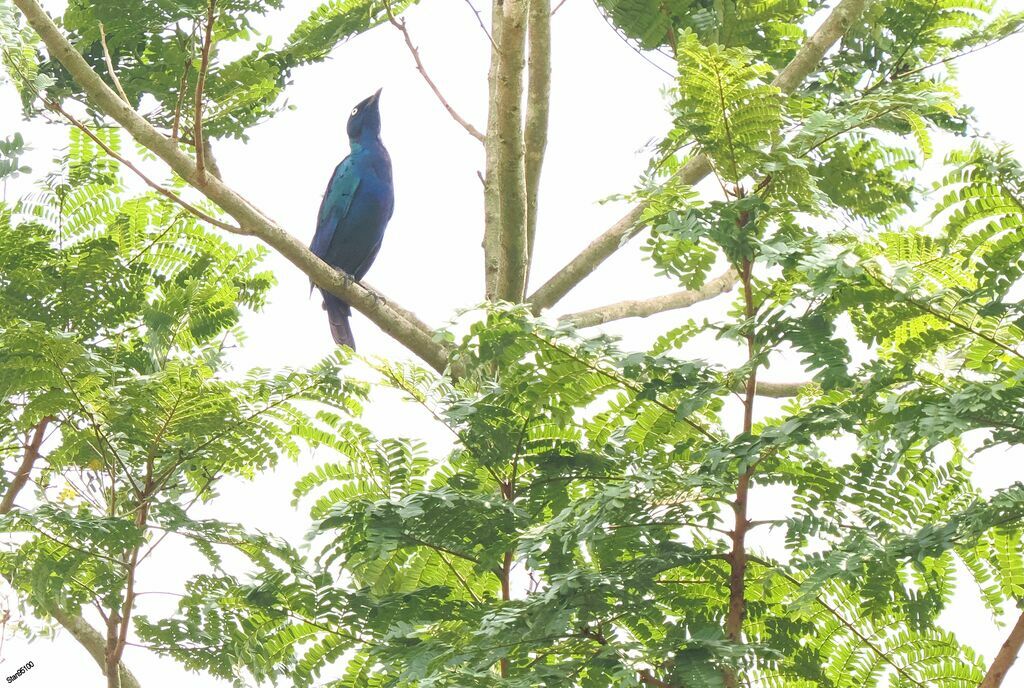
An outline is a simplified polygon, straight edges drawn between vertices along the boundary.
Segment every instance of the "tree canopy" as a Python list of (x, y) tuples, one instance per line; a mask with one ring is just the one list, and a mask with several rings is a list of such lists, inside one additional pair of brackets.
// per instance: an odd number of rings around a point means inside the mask
[[(545, 0), (495, 0), (488, 30), (493, 45), (486, 126), (479, 129), (456, 113), (424, 66), (400, 14), (411, 4), (356, 0), (326, 3), (278, 42), (254, 37), (251, 24), (277, 2), (69, 3), (58, 26), (34, 0), (12, 0), (18, 12), (0, 2), (3, 61), (30, 117), (58, 116), (71, 126), (70, 148), (33, 194), (0, 208), (0, 432), (8, 471), (0, 513), (15, 543), (0, 556), (0, 571), (34, 613), (62, 624), (95, 657), (111, 688), (141, 685), (121, 660), (129, 637), (193, 670), (229, 681), (366, 688), (390, 686), (942, 687), (1000, 686), (1024, 641), (1024, 615), (989, 662), (942, 616), (957, 596), (976, 596), (989, 618), (1000, 618), (1024, 600), (1024, 485), (1009, 482), (984, 493), (971, 474), (976, 456), (999, 446), (1015, 457), (1024, 442), (1024, 170), (1008, 146), (987, 138), (957, 88), (956, 60), (1024, 31), (1024, 17), (975, 0), (767, 2), (598, 0), (595, 9), (639, 51), (658, 52), (675, 66), (669, 130), (654, 133), (649, 169), (625, 195), (632, 208), (552, 277), (532, 275), (550, 100), (551, 5)], [(214, 155), (217, 139), (240, 138), (282, 109), (292, 73), (382, 23), (398, 29), (441, 105), (483, 146), (483, 275), (480, 296), (451, 304), (453, 326), (429, 326), (394, 300), (340, 276), (222, 180)], [(365, 314), (420, 360), (367, 360), (361, 377), (341, 350), (310, 370), (232, 371), (227, 345), (245, 346), (239, 314), (260, 309), (275, 278), (258, 267), (265, 250), (237, 247), (224, 233), (252, 236)], [(249, 477), (310, 447), (320, 460), (291, 492), (310, 522), (304, 546), (233, 523), (189, 516), (225, 476)], [(643, 241), (645, 264), (675, 290), (662, 296), (551, 316), (560, 301), (627, 241)], [(186, 572), (176, 612), (154, 616), (137, 608), (136, 572), (168, 532), (184, 537), (208, 559), (208, 569)], [(361, 419), (370, 390), (386, 388), (434, 419), (450, 440), (440, 447), (398, 432), (377, 433)], [(679, 317), (648, 346), (632, 351), (595, 325), (671, 311)], [(126, 192), (121, 174), (144, 174), (133, 159), (169, 166), (145, 195)], [(25, 142), (14, 134), (0, 143), (0, 175), (31, 174), (20, 161)], [(763, 380), (773, 364), (796, 352), (805, 377), (791, 381)], [(724, 305), (716, 318), (687, 318), (682, 309), (719, 296)], [(751, 495), (768, 495), (779, 517), (753, 520)], [(726, 366), (706, 349), (708, 340), (739, 352), (741, 363)], [(760, 398), (786, 399), (766, 413)]]

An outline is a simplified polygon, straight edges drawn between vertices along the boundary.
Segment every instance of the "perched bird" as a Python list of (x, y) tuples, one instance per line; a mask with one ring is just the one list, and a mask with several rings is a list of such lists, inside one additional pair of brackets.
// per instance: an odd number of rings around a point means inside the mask
[[(348, 119), (347, 128), (351, 152), (335, 169), (324, 195), (318, 214), (316, 230), (310, 246), (311, 251), (331, 266), (348, 274), (357, 281), (363, 278), (375, 259), (381, 246), (384, 232), (393, 212), (394, 192), (390, 157), (380, 138), (381, 124), (379, 108), (380, 90), (355, 106)], [(335, 343), (355, 348), (352, 332), (349, 324), (350, 306), (336, 296), (321, 290)]]

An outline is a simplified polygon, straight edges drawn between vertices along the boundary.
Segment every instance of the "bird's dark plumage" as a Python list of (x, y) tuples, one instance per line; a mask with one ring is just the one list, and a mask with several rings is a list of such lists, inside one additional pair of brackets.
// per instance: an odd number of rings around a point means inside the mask
[[(361, 102), (352, 111), (346, 125), (352, 151), (336, 168), (325, 192), (318, 215), (316, 231), (310, 246), (311, 251), (330, 265), (348, 274), (357, 281), (364, 276), (372, 264), (380, 248), (386, 226), (393, 212), (394, 192), (390, 158), (380, 139), (379, 91)], [(323, 291), (324, 307), (328, 314), (332, 335), (337, 344), (355, 347), (348, 320), (351, 313), (349, 305), (335, 296)]]

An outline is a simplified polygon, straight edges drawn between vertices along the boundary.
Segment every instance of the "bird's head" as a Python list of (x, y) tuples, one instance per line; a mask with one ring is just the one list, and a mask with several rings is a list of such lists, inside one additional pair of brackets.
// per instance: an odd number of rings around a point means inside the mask
[(382, 88), (378, 91), (356, 105), (351, 112), (347, 125), (347, 133), (351, 141), (369, 141), (380, 137), (381, 123), (379, 107), (379, 100)]

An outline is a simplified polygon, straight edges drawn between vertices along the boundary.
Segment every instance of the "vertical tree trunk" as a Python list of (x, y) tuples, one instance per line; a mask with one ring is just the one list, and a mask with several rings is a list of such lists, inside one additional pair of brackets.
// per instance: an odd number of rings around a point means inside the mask
[(498, 113), (495, 103), (498, 84), (501, 55), (503, 14), (503, 0), (492, 0), (492, 38), (493, 42), (488, 75), (488, 113), (485, 140), (484, 211), (484, 235), (483, 242), (485, 269), (485, 298), (489, 301), (496, 300), (501, 259), (500, 247), (501, 235), (501, 217), (500, 190), (498, 178), (498, 166), (499, 160), (496, 143), (498, 136)]
[[(749, 525), (747, 514), (750, 481), (754, 470), (752, 466), (745, 469), (738, 480), (733, 508), (735, 517), (730, 555), (729, 602), (725, 628), (727, 637), (735, 643), (742, 643), (742, 631), (745, 614), (745, 578), (747, 566), (747, 556), (745, 546), (745, 538)], [(752, 259), (745, 258), (740, 271), (744, 302), (744, 314), (747, 321), (747, 335), (748, 362), (752, 362), (756, 355), (755, 334), (752, 321), (756, 312), (752, 287)], [(745, 387), (744, 404), (743, 433), (752, 432), (754, 406), (757, 384), (757, 368), (754, 364), (749, 374)], [(724, 677), (727, 688), (736, 688), (738, 681), (734, 671), (727, 670)], [(741, 220), (737, 229), (743, 232), (746, 222)]]
[(523, 285), (528, 284), (534, 252), (538, 213), (538, 201), (541, 171), (548, 137), (549, 111), (551, 80), (551, 0), (529, 0), (528, 19), (528, 78), (527, 105), (524, 136), (527, 219), (527, 266)]
[(497, 298), (515, 302), (522, 301), (527, 265), (527, 222), (522, 102), (523, 98), (528, 0), (503, 0), (497, 74), (491, 106), (495, 113), (494, 140), (488, 140), (486, 146), (488, 154), (495, 157), (495, 177), (500, 215), (499, 230), (500, 257), (496, 291)]

